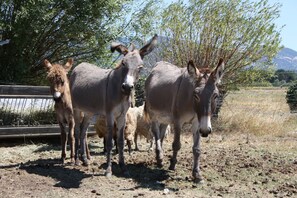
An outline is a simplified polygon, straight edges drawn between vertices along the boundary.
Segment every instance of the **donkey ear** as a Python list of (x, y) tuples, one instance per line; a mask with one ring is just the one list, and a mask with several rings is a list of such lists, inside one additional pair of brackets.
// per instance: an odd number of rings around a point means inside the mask
[(43, 62), (44, 66), (48, 72), (48, 70), (51, 70), (49, 69), (53, 66), (52, 65), (46, 58)]
[(140, 50), (140, 54), (142, 58), (146, 55), (150, 53), (155, 47), (157, 44), (157, 40), (158, 36), (156, 33), (149, 42), (146, 42), (148, 43), (144, 45)]
[(225, 65), (223, 60), (222, 57), (219, 61), (218, 65), (217, 66), (213, 72), (212, 71), (211, 75), (215, 82), (215, 84), (219, 84), (221, 81), (222, 77), (224, 73), (224, 67)]
[(136, 47), (135, 46), (132, 42), (129, 47), (129, 51), (131, 51), (131, 52), (135, 50)]
[(189, 74), (192, 79), (198, 79), (199, 75), (200, 77), (200, 73), (199, 71), (195, 66), (193, 61), (191, 59), (188, 63), (187, 70)]
[(71, 58), (69, 58), (66, 64), (63, 66), (67, 73), (68, 72), (69, 72), (72, 67), (73, 63), (73, 59)]
[(122, 44), (121, 43), (113, 42), (112, 43), (110, 48), (112, 53), (115, 51), (119, 52), (121, 54), (126, 55), (128, 52), (128, 48)]

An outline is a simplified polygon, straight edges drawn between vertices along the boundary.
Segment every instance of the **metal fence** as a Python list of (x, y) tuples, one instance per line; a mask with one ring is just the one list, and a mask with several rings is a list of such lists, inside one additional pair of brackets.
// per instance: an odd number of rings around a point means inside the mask
[(37, 86), (15, 85), (0, 85), (0, 138), (14, 137), (37, 136), (47, 136), (58, 135), (60, 134), (60, 130), (56, 120), (56, 115), (53, 108), (54, 104), (50, 91), (48, 86)]

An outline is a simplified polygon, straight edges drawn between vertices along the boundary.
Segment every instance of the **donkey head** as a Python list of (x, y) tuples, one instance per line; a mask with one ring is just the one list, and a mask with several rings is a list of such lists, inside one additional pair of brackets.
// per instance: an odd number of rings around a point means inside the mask
[(68, 62), (64, 65), (63, 66), (59, 64), (52, 64), (47, 60), (45, 58), (44, 62), (44, 65), (47, 71), (47, 78), (50, 82), (50, 90), (52, 95), (55, 102), (59, 102), (64, 94), (65, 90), (69, 86), (68, 83), (68, 79), (67, 74), (68, 72), (71, 68), (73, 63), (73, 59), (68, 59)]
[(222, 77), (224, 68), (224, 63), (221, 58), (216, 68), (212, 72), (207, 68), (200, 69), (200, 70), (195, 67), (192, 61), (189, 61), (187, 69), (191, 79), (193, 80), (194, 86), (193, 100), (194, 104), (194, 108), (198, 118), (200, 134), (204, 137), (206, 137), (210, 134), (212, 130), (211, 123), (211, 116), (216, 106), (216, 99), (219, 95), (219, 91), (217, 85), (220, 81)]
[(115, 50), (124, 55), (124, 56), (119, 67), (122, 67), (122, 71), (123, 81), (121, 86), (123, 94), (129, 95), (133, 88), (139, 77), (140, 70), (143, 68), (143, 60), (144, 56), (150, 53), (155, 47), (157, 43), (157, 37), (159, 37), (155, 34), (153, 38), (139, 50), (135, 48), (133, 44), (131, 49), (129, 49), (121, 43), (117, 43), (113, 42), (111, 46), (111, 51), (114, 52)]

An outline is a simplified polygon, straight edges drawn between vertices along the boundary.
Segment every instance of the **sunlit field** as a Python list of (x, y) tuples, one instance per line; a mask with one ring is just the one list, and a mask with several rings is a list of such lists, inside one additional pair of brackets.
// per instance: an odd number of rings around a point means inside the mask
[[(201, 145), (201, 158), (200, 163), (201, 173), (204, 179), (204, 183), (200, 184), (193, 183), (191, 175), (193, 161), (192, 154), (192, 135), (185, 131), (181, 138), (181, 149), (178, 155), (178, 162), (175, 171), (168, 171), (170, 158), (172, 154), (172, 146), (173, 134), (169, 134), (163, 144), (164, 154), (164, 166), (160, 168), (156, 166), (155, 151), (148, 150), (149, 144), (145, 139), (138, 140), (140, 151), (132, 151), (131, 155), (125, 150), (125, 158), (130, 175), (127, 179), (123, 176), (118, 166), (118, 155), (113, 154), (113, 166), (114, 174), (110, 179), (104, 176), (106, 165), (106, 157), (103, 153), (103, 141), (96, 136), (88, 137), (92, 160), (88, 167), (67, 164), (63, 166), (58, 162), (61, 154), (59, 138), (49, 140), (45, 137), (41, 139), (5, 140), (0, 141), (0, 152), (2, 157), (0, 161), (0, 196), (5, 197), (46, 197), (50, 198), (65, 197), (137, 197), (141, 198), (162, 197), (185, 197), (189, 198), (204, 197), (297, 197), (297, 115), (291, 114), (285, 100), (286, 89), (276, 88), (251, 88), (229, 93), (221, 110), (218, 120), (214, 122), (213, 133), (207, 138), (202, 138)], [(69, 157), (69, 148), (66, 156)], [(66, 162), (71, 161), (67, 157)]]
[(286, 92), (286, 88), (246, 88), (239, 91), (230, 92), (225, 99), (222, 109), (219, 115), (218, 126), (218, 130), (227, 133), (237, 133), (251, 135), (283, 135), (293, 133), (297, 133), (297, 114), (291, 114), (285, 98)]

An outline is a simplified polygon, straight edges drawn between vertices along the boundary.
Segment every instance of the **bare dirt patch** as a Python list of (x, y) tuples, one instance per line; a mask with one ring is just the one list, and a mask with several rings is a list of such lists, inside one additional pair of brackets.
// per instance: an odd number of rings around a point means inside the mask
[(103, 148), (102, 141), (95, 137), (90, 138), (90, 146), (92, 153), (92, 164), (88, 167), (67, 165), (63, 166), (59, 164), (60, 150), (59, 139), (52, 139), (50, 143), (34, 139), (24, 143), (9, 141), (1, 142), (0, 147), (1, 158), (0, 165), (0, 191), (1, 197), (117, 197), (211, 197), (292, 197), (297, 196), (297, 135), (291, 135), (280, 137), (249, 137), (248, 142), (246, 137), (242, 135), (224, 135), (218, 134), (212, 135), (210, 139), (203, 139), (202, 144), (201, 171), (206, 181), (202, 184), (194, 184), (191, 179), (192, 157), (192, 140), (190, 134), (184, 134), (182, 140), (182, 148), (178, 156), (178, 163), (175, 172), (168, 170), (171, 153), (172, 134), (164, 144), (165, 150), (165, 164), (163, 168), (157, 168), (155, 162), (155, 152), (146, 150), (148, 145), (144, 140), (140, 141), (142, 146), (139, 152), (133, 152), (130, 156), (125, 151), (125, 158), (130, 174), (129, 179), (123, 176), (117, 164), (117, 155), (114, 155), (113, 166), (114, 175), (110, 178), (106, 178), (104, 174), (106, 159), (102, 152)]

